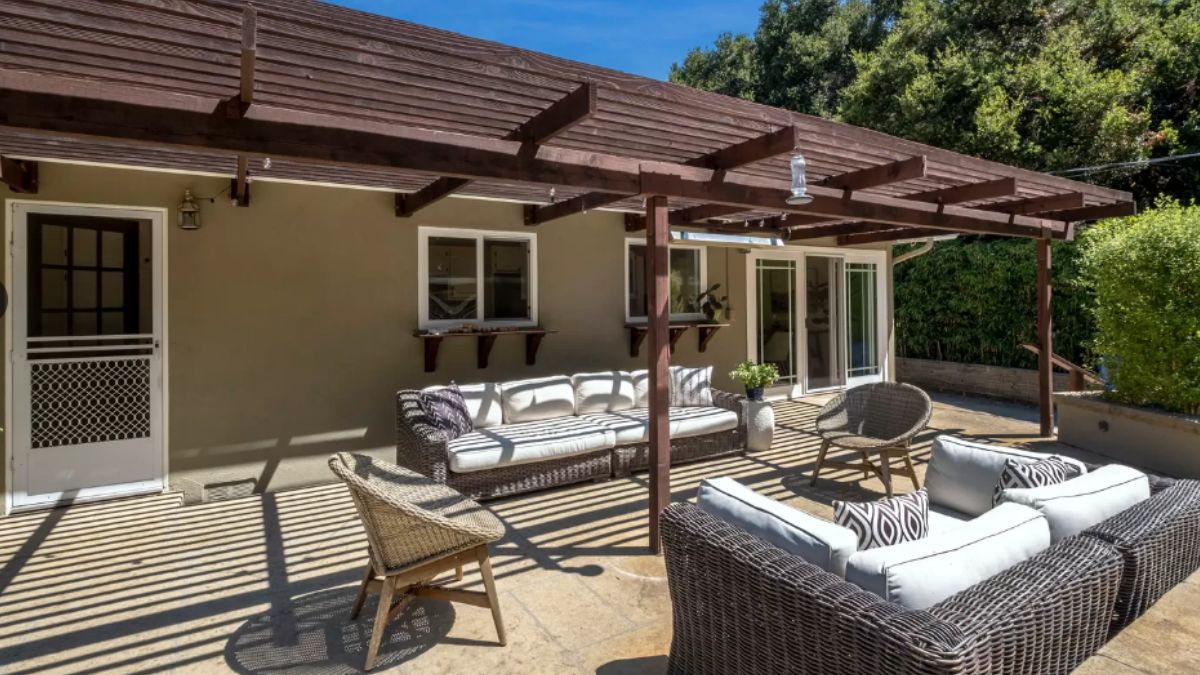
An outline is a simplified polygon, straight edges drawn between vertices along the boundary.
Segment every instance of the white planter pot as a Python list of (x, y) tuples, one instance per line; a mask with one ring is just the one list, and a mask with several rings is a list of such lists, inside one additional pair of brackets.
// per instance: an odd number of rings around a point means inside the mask
[(747, 400), (747, 449), (751, 451), (762, 451), (769, 450), (773, 441), (775, 422), (775, 416), (771, 403), (766, 401), (753, 401)]
[(1058, 441), (1100, 454), (1119, 462), (1180, 478), (1200, 478), (1200, 418), (1170, 413), (1106, 401), (1097, 393), (1055, 393), (1054, 398), (1058, 415)]

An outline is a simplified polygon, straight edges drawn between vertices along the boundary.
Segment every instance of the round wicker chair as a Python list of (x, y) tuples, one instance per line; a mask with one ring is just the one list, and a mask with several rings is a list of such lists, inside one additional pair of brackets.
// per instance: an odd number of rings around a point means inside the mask
[[(369, 560), (351, 618), (357, 619), (369, 592), (378, 592), (380, 598), (365, 665), (366, 671), (373, 668), (386, 625), (417, 597), (427, 597), (491, 608), (501, 646), (506, 642), (487, 546), (504, 535), (504, 526), (492, 513), (455, 490), (416, 472), (361, 454), (337, 453), (328, 460), (331, 470), (348, 486), (365, 530), (369, 546)], [(458, 581), (463, 579), (463, 564), (478, 562), (485, 592), (451, 589), (432, 581), (440, 574), (454, 569)]]
[[(912, 439), (927, 426), (932, 410), (932, 405), (927, 393), (909, 384), (882, 382), (859, 386), (843, 392), (826, 404), (817, 416), (816, 430), (823, 440), (810, 484), (815, 485), (822, 468), (831, 467), (863, 471), (864, 479), (874, 473), (882, 480), (888, 496), (893, 496), (892, 473), (909, 477), (918, 491), (920, 484), (909, 454)], [(838, 462), (825, 460), (830, 446), (859, 451), (862, 462)], [(902, 458), (905, 466), (901, 469), (891, 468), (891, 460), (897, 456)], [(878, 466), (871, 459), (871, 454), (878, 454), (880, 459)]]

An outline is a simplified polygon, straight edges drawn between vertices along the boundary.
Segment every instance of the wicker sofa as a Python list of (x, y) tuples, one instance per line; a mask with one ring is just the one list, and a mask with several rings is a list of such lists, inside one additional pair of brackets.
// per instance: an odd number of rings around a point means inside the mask
[[(609, 371), (495, 383), (459, 385), (476, 429), (452, 441), (428, 423), (417, 390), (401, 390), (396, 394), (398, 462), (476, 499), (488, 499), (577, 482), (606, 480), (615, 476), (624, 476), (648, 467), (648, 377), (645, 371)], [(670, 407), (671, 463), (675, 464), (745, 451), (744, 397), (707, 387), (712, 404)]]
[(1150, 479), (1151, 497), (925, 609), (908, 609), (865, 590), (691, 504), (673, 504), (664, 515), (662, 523), (674, 623), (670, 673), (772, 674), (784, 673), (1069, 673), (1158, 599), (1200, 567), (1200, 482)]

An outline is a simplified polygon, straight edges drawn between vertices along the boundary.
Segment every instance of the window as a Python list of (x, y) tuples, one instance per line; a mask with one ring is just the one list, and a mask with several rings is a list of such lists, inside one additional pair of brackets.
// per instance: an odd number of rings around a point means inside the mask
[(515, 325), (534, 325), (537, 321), (536, 292), (536, 235), (486, 231), (433, 228), (420, 228), (419, 240), (420, 323), (422, 328), (452, 327), (464, 324)]
[[(703, 317), (697, 299), (706, 287), (706, 256), (704, 247), (686, 246), (669, 246), (670, 285), (670, 311), (672, 319), (697, 319)], [(640, 240), (626, 240), (626, 311), (628, 320), (644, 320), (647, 315), (646, 245)]]

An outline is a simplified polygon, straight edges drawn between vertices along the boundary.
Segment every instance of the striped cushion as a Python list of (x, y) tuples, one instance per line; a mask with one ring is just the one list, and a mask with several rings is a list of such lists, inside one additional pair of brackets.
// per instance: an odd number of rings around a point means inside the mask
[(858, 551), (900, 544), (925, 538), (929, 531), (929, 494), (923, 489), (916, 492), (874, 502), (861, 503), (834, 501), (834, 519), (836, 523), (852, 530), (858, 537)]
[(1012, 488), (1034, 488), (1055, 485), (1076, 477), (1081, 473), (1076, 467), (1055, 456), (1032, 463), (1025, 463), (1011, 459), (1007, 460), (1003, 471), (993, 493), (993, 506), (1001, 503), (1004, 490)]

